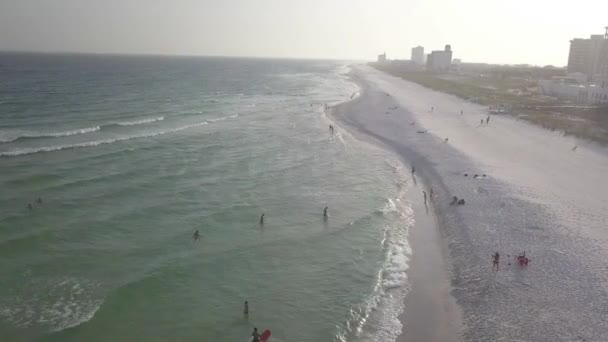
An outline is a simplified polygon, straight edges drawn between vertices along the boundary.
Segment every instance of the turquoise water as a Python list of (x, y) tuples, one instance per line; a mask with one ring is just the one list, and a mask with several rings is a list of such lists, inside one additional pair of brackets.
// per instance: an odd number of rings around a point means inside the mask
[[(396, 320), (407, 286), (407, 229), (412, 225), (412, 214), (404, 193), (410, 179), (401, 172), (401, 163), (383, 150), (355, 139), (339, 127), (331, 135), (323, 105), (344, 102), (358, 89), (342, 75), (349, 70), (341, 62), (247, 59), (0, 54), (0, 335), (11, 341), (170, 341), (246, 341), (253, 327), (273, 330), (273, 341), (393, 341), (400, 327)], [(241, 307), (246, 299), (250, 304), (250, 314), (244, 318)], [(323, 207), (329, 206), (329, 219), (322, 219)], [(192, 233), (200, 229), (201, 239), (193, 242)], [(263, 227), (257, 222), (263, 212), (266, 218)]]

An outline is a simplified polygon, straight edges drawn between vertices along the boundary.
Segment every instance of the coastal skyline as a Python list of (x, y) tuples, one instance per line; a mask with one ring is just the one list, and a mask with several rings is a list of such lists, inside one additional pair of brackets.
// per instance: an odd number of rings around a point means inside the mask
[(608, 3), (597, 3), (591, 0), (579, 0), (576, 6), (555, 6), (549, 1), (526, 2), (519, 0), (505, 2), (473, 0), (455, 3), (445, 0), (422, 1), (368, 0), (351, 1), (339, 0), (328, 2), (313, 0), (308, 2), (268, 0), (263, 1), (237, 0), (222, 2), (181, 0), (173, 2), (164, 1), (112, 0), (103, 2), (67, 0), (53, 1), (24, 0), (17, 2), (0, 2), (0, 50), (11, 51), (186, 55), (371, 60), (379, 53), (387, 51), (389, 58), (408, 59), (411, 47), (422, 45), (428, 51), (440, 49), (446, 44), (452, 44), (455, 57), (467, 62), (480, 62), (506, 64), (567, 65), (569, 39), (603, 33), (603, 28), (608, 24), (603, 16), (608, 10)]

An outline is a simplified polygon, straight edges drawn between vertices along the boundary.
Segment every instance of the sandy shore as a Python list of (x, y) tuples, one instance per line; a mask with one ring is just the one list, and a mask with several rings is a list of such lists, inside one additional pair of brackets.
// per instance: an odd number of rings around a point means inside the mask
[[(421, 203), (421, 190), (433, 188), (434, 195), (428, 217), (419, 204), (415, 209), (416, 226), (411, 236), (413, 259), (409, 274), (412, 287), (405, 304), (403, 341), (450, 341), (459, 337), (467, 341), (607, 341), (608, 332), (608, 274), (605, 262), (608, 257), (608, 195), (608, 151), (591, 143), (553, 133), (509, 117), (493, 116), (488, 119), (485, 107), (466, 102), (456, 97), (436, 92), (365, 66), (357, 66), (352, 76), (362, 87), (362, 96), (336, 108), (332, 114), (355, 134), (383, 145), (397, 153), (408, 167), (415, 166), (419, 190), (413, 189), (413, 203)], [(515, 255), (524, 251), (533, 261), (525, 270), (513, 263)], [(496, 250), (502, 254), (501, 271), (492, 273), (490, 257)], [(465, 206), (449, 206), (452, 196), (466, 199)], [(462, 310), (462, 329), (458, 321)]]

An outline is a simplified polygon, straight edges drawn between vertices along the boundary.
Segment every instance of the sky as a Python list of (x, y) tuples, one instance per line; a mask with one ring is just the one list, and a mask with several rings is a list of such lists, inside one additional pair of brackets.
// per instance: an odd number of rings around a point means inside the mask
[(0, 0), (0, 51), (81, 52), (104, 53), (271, 57), (371, 60), (385, 50), (390, 59), (409, 59), (412, 46), (423, 45), (426, 52), (442, 49), (445, 44), (451, 44), (455, 57), (467, 62), (505, 63), (566, 66), (570, 39), (604, 33), (604, 27), (608, 25), (608, 0), (600, 0), (329, 0)]

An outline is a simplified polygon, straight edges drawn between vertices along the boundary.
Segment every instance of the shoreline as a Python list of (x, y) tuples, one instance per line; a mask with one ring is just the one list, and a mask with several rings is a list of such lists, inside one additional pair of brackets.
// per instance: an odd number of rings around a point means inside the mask
[[(407, 188), (407, 199), (412, 205), (415, 223), (409, 234), (408, 241), (412, 247), (412, 254), (408, 272), (410, 290), (404, 300), (404, 312), (399, 316), (402, 326), (402, 331), (396, 342), (461, 342), (460, 331), (462, 325), (462, 312), (455, 299), (451, 294), (450, 267), (447, 260), (448, 252), (446, 242), (441, 235), (440, 221), (430, 198), (426, 209), (423, 203), (422, 189), (429, 193), (424, 175)], [(397, 151), (384, 138), (350, 122), (347, 117), (349, 110), (367, 100), (369, 90), (367, 85), (352, 70), (348, 76), (360, 89), (357, 97), (329, 108), (326, 113), (334, 120), (344, 125), (346, 130), (358, 138), (376, 145), (396, 155), (407, 170), (414, 159), (417, 165), (427, 164), (421, 156), (412, 151), (408, 154)]]
[[(407, 169), (414, 165), (421, 183), (434, 189), (433, 221), (438, 228), (447, 266), (450, 288), (448, 298), (454, 298), (462, 314), (462, 325), (458, 335), (465, 341), (599, 341), (608, 334), (608, 323), (600, 318), (605, 316), (608, 305), (608, 277), (602, 276), (608, 254), (608, 233), (605, 229), (607, 201), (604, 175), (608, 173), (608, 150), (572, 137), (566, 137), (510, 117), (488, 114), (485, 107), (392, 76), (366, 66), (355, 66), (350, 77), (361, 89), (362, 96), (332, 109), (329, 114), (356, 136), (380, 145), (399, 156)], [(403, 325), (408, 330), (398, 342), (413, 341), (445, 326), (426, 326), (454, 320), (443, 309), (423, 304), (422, 313), (415, 306), (425, 293), (416, 293), (413, 286), (407, 297)], [(531, 266), (523, 268), (516, 265), (514, 257), (524, 251), (532, 259)], [(502, 255), (500, 271), (493, 272), (490, 257), (495, 251)], [(428, 247), (412, 242), (413, 257), (427, 251)], [(426, 281), (420, 280), (424, 290), (433, 291), (440, 298), (442, 293), (424, 284), (433, 282), (429, 276)], [(466, 205), (458, 206), (449, 205), (453, 195), (466, 200)], [(414, 188), (412, 203), (420, 205), (421, 189)], [(423, 318), (428, 310), (441, 319), (430, 323)], [(417, 229), (424, 218), (419, 209), (414, 211)], [(416, 272), (412, 263), (411, 279), (423, 278), (424, 273)], [(425, 262), (421, 270), (429, 268)]]

